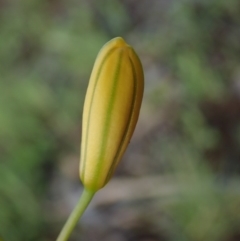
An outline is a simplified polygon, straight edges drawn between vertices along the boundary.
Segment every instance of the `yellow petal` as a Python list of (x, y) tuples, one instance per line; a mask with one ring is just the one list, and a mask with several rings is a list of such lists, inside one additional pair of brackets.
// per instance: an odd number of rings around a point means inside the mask
[(97, 190), (103, 187), (108, 181), (125, 151), (135, 128), (138, 118), (143, 95), (144, 81), (143, 71), (141, 63), (138, 57), (132, 48), (121, 38), (117, 37), (105, 44), (100, 51), (95, 62), (87, 91), (84, 105), (82, 129), (81, 161), (80, 168), (80, 177), (85, 187), (90, 190)]

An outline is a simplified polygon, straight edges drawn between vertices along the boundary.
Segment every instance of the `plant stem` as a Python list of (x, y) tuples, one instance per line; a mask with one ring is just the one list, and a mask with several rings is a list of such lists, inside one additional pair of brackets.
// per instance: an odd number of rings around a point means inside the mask
[(72, 212), (64, 226), (61, 231), (56, 241), (67, 241), (71, 234), (77, 223), (89, 204), (93, 197), (95, 193), (94, 191), (91, 191), (84, 189), (82, 194), (76, 206)]

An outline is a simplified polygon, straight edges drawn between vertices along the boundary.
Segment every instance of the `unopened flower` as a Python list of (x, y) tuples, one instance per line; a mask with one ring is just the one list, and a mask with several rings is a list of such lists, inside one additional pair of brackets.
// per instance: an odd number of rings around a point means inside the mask
[(134, 50), (121, 38), (117, 37), (108, 42), (103, 46), (98, 55), (94, 65), (86, 95), (83, 114), (81, 154), (80, 175), (81, 179), (85, 188), (92, 191), (96, 191), (103, 187), (108, 182), (127, 147), (134, 131), (138, 118), (143, 95), (144, 81), (143, 69), (140, 61)]

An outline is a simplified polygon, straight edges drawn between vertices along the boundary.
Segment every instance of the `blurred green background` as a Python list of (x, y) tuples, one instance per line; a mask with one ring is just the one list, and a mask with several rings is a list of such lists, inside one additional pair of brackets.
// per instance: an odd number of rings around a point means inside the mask
[(89, 77), (97, 53), (105, 42), (116, 36), (122, 36), (138, 53), (143, 63), (145, 74), (145, 90), (142, 109), (137, 128), (128, 149), (111, 182), (98, 193), (73, 234), (70, 240), (143, 241), (240, 241), (240, 56), (240, 0), (145, 0), (141, 1), (127, 0), (0, 0), (0, 236), (6, 241), (54, 241), (83, 189), (78, 174), (82, 108)]

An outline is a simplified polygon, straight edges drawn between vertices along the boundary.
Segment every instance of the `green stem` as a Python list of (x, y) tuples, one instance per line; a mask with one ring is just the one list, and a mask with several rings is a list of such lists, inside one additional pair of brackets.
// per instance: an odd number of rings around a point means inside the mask
[(64, 226), (59, 235), (56, 241), (67, 241), (71, 234), (77, 223), (89, 204), (93, 197), (95, 193), (95, 192), (84, 189), (82, 194), (76, 206), (72, 212)]

